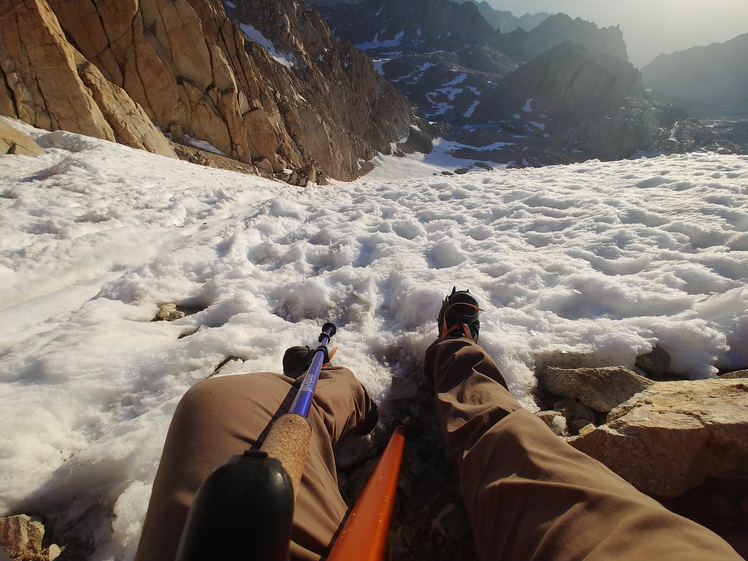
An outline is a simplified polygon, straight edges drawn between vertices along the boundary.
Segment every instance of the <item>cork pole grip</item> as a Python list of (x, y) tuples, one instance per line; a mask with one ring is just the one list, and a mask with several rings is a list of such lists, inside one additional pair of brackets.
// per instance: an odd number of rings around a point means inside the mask
[(311, 437), (311, 426), (307, 418), (298, 414), (290, 413), (282, 416), (273, 424), (261, 448), (265, 452), (270, 456), (280, 461), (292, 481), (295, 499), (298, 492)]

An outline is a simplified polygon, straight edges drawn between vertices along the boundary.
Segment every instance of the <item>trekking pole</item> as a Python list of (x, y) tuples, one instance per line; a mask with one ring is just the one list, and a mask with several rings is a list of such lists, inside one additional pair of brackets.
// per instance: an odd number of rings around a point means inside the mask
[(197, 491), (187, 517), (176, 557), (176, 561), (190, 561), (254, 559), (261, 561), (287, 561), (288, 556), (295, 498), (298, 491), (311, 437), (311, 426), (307, 418), (322, 365), (329, 360), (328, 345), (337, 328), (331, 323), (326, 323), (322, 329), (314, 358), (288, 413), (281, 416), (273, 424), (260, 450), (248, 450), (242, 455), (231, 456), (207, 478)]
[(283, 415), (274, 423), (260, 450), (279, 460), (291, 478), (295, 498), (300, 483), (311, 437), (311, 426), (308, 420), (308, 416), (322, 365), (330, 360), (327, 346), (336, 332), (336, 326), (331, 323), (326, 323), (323, 327), (319, 339), (320, 344), (316, 350), (310, 367), (301, 385), (288, 413)]

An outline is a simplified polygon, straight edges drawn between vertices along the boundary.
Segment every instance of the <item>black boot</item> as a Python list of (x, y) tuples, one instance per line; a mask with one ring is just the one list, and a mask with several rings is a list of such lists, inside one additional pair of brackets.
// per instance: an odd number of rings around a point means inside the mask
[(452, 337), (466, 337), (476, 342), (478, 341), (480, 326), (479, 315), (482, 310), (478, 305), (477, 300), (466, 290), (457, 292), (454, 286), (452, 293), (444, 299), (438, 318), (439, 338)]

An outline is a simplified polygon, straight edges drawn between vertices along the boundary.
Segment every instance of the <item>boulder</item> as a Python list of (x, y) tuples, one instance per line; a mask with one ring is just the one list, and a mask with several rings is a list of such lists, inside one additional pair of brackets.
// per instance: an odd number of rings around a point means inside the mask
[(398, 376), (393, 376), (390, 395), (390, 400), (396, 400), (411, 399), (417, 396), (418, 390), (416, 382), (412, 380)]
[(17, 130), (5, 122), (0, 119), (0, 155), (7, 154), (11, 154), (31, 156), (36, 156), (45, 153), (44, 149), (39, 146), (31, 137)]
[(724, 374), (719, 377), (721, 379), (729, 379), (748, 378), (748, 369), (746, 370), (740, 370), (727, 373)]
[(589, 407), (600, 412), (607, 412), (626, 401), (634, 395), (655, 383), (625, 367), (615, 366), (612, 367), (568, 369), (549, 367), (542, 371), (538, 376), (539, 384), (542, 388), (559, 396), (577, 399)]
[(663, 382), (651, 385), (609, 413), (607, 424), (569, 441), (571, 445), (598, 460), (645, 493), (659, 497), (674, 498), (701, 484), (708, 478), (747, 477), (748, 472), (748, 383), (744, 378), (689, 381)]
[(55, 544), (45, 548), (42, 543), (45, 532), (44, 526), (39, 518), (27, 516), (23, 514), (0, 518), (0, 552), (4, 549), (12, 559), (27, 561), (52, 561), (60, 555), (62, 549)]

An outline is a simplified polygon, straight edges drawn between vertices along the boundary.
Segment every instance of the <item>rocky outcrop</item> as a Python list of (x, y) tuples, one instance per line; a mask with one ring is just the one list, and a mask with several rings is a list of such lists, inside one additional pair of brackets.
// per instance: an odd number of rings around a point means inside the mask
[(642, 69), (643, 84), (659, 96), (673, 99), (699, 102), (715, 109), (731, 105), (737, 105), (748, 111), (748, 45), (748, 34), (743, 34), (725, 43), (693, 48), (658, 57)]
[(369, 58), (332, 37), (324, 21), (300, 1), (240, 0), (225, 5), (219, 0), (126, 0), (98, 2), (91, 0), (0, 0), (2, 24), (0, 109), (2, 113), (48, 129), (60, 128), (174, 155), (158, 128), (182, 143), (194, 138), (206, 141), (231, 158), (247, 163), (267, 162), (274, 173), (312, 166), (337, 179), (352, 179), (360, 173), (360, 160), (372, 158), (377, 151), (388, 153), (392, 142), (406, 137), (413, 121), (407, 101), (377, 74)]
[(311, 0), (310, 4), (318, 6), (337, 36), (355, 43), (377, 42), (389, 42), (388, 46), (408, 44), (408, 49), (420, 52), (432, 52), (438, 50), (457, 50), (469, 45), (498, 45), (498, 34), (482, 16), (475, 5), (470, 2), (458, 4), (449, 0), (363, 0), (359, 2), (323, 2), (324, 6), (315, 0)]
[[(538, 383), (537, 397), (542, 406), (539, 416), (559, 435), (568, 437), (571, 445), (597, 459), (642, 491), (655, 497), (676, 498), (708, 480), (748, 477), (748, 386), (743, 370), (713, 379), (695, 381), (685, 380), (656, 382), (639, 375), (626, 367), (564, 368), (545, 366), (537, 373)], [(655, 347), (653, 351), (637, 358), (637, 364), (644, 366), (659, 378), (666, 376), (670, 358), (664, 350)]]
[(538, 377), (538, 381), (543, 388), (559, 396), (577, 399), (590, 408), (600, 412), (608, 412), (626, 401), (636, 394), (651, 386), (653, 382), (637, 374), (628, 368), (615, 366), (611, 367), (570, 369), (547, 367)]
[(43, 543), (45, 528), (40, 519), (30, 517), (26, 515), (15, 515), (7, 517), (0, 518), (0, 554), (4, 549), (12, 559), (27, 561), (52, 561), (60, 556), (62, 549), (54, 543), (46, 547)]
[[(576, 150), (586, 155), (608, 160), (627, 157), (639, 150), (648, 150), (662, 133), (656, 107), (646, 100), (639, 73), (631, 64), (612, 56), (598, 56), (578, 45), (563, 43), (532, 60), (504, 78), (501, 85), (507, 96), (515, 98), (512, 106), (518, 108), (531, 100), (531, 124), (538, 121), (547, 139), (547, 146), (559, 150)], [(530, 109), (526, 106), (526, 112), (518, 111), (518, 120)]]
[(747, 477), (748, 472), (748, 418), (745, 413), (748, 409), (748, 385), (744, 379), (713, 379), (708, 380), (656, 383), (609, 413), (607, 424), (570, 441), (574, 447), (599, 460), (643, 492), (654, 496), (670, 498), (676, 497), (701, 484), (708, 478)]
[(3, 31), (0, 41), (0, 75), (3, 87), (0, 87), (0, 113), (49, 130), (63, 129), (107, 140), (120, 142), (167, 156), (176, 157), (166, 140), (137, 104), (121, 89), (107, 82), (96, 68), (89, 64), (67, 40), (56, 17), (45, 0), (1, 0), (0, 5), (0, 25)]

